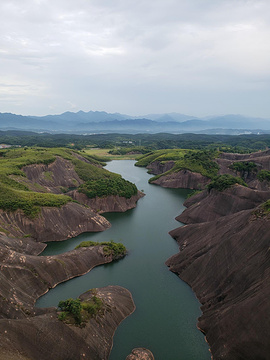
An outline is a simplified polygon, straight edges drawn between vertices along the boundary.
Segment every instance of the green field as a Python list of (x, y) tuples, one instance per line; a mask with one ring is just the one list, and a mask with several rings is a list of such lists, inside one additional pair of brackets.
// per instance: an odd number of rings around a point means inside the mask
[(83, 152), (84, 153), (91, 156), (99, 157), (103, 160), (102, 161), (121, 160), (134, 160), (138, 159), (141, 155), (142, 154), (131, 154), (117, 155), (113, 155), (108, 152), (112, 150), (113, 149), (94, 148), (90, 148), (92, 149), (84, 149)]

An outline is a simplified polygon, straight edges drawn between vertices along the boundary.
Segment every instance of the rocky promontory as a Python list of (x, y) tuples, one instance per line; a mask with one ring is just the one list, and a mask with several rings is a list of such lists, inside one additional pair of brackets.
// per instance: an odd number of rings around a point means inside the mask
[[(44, 245), (27, 238), (21, 239), (13, 239), (0, 235), (0, 264), (1, 268), (0, 275), (1, 280), (0, 299), (0, 358), (8, 359), (18, 355), (23, 356), (27, 359), (38, 359), (45, 360), (53, 358), (62, 359), (76, 358), (81, 359), (85, 357), (91, 359), (107, 359), (112, 346), (112, 337), (119, 323), (127, 316), (134, 311), (134, 304), (130, 293), (125, 289), (115, 286), (94, 290), (94, 295), (101, 299), (103, 306), (103, 312), (85, 323), (83, 327), (67, 324), (58, 320), (57, 308), (38, 308), (34, 307), (36, 299), (53, 287), (62, 282), (86, 273), (96, 266), (113, 261), (113, 255), (104, 251), (104, 245), (81, 247), (63, 254), (52, 256), (36, 256), (43, 250)], [(93, 290), (80, 297), (82, 301), (88, 301), (93, 295)]]
[[(97, 289), (94, 294), (102, 301), (104, 309), (102, 314), (92, 318), (82, 327), (67, 324), (59, 320), (56, 308), (49, 308), (45, 310), (43, 314), (15, 320), (5, 319), (0, 319), (0, 358), (8, 360), (18, 359), (29, 360), (47, 360), (56, 359), (60, 360), (75, 359), (108, 359), (111, 349), (113, 336), (116, 329), (123, 319), (132, 313), (135, 308), (131, 295), (127, 290), (118, 286), (108, 286), (108, 287)], [(83, 302), (91, 301), (92, 295), (91, 291), (83, 294), (79, 297)]]

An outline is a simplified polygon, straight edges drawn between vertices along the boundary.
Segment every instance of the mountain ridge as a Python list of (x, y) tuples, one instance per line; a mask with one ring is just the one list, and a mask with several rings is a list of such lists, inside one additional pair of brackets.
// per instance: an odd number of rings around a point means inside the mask
[(81, 110), (75, 113), (69, 111), (57, 115), (35, 116), (26, 116), (9, 113), (0, 113), (0, 130), (9, 130), (14, 129), (18, 130), (59, 132), (70, 133), (82, 133), (86, 131), (95, 132), (121, 132), (123, 131), (131, 133), (145, 132), (154, 133), (162, 132), (183, 133), (190, 132), (219, 133), (222, 131), (228, 133), (235, 133), (236, 130), (258, 132), (270, 131), (270, 120), (257, 117), (250, 117), (242, 115), (234, 114), (211, 116), (204, 118), (200, 118), (182, 114), (174, 113), (152, 114), (141, 116), (133, 116), (117, 113), (108, 113), (104, 111), (93, 111), (85, 112)]

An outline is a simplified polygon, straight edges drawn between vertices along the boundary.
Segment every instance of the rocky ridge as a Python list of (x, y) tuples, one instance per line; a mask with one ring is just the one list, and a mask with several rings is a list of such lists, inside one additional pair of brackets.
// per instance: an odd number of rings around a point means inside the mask
[[(218, 175), (227, 174), (243, 177), (249, 187), (235, 185), (223, 191), (211, 190), (204, 190), (188, 199), (184, 204), (187, 208), (177, 219), (186, 225), (171, 231), (170, 235), (177, 240), (179, 247), (179, 253), (168, 259), (166, 263), (169, 269), (190, 285), (202, 305), (202, 315), (198, 320), (198, 327), (205, 335), (214, 360), (265, 360), (269, 358), (270, 346), (268, 335), (270, 331), (270, 308), (268, 299), (270, 295), (270, 217), (268, 207), (262, 207), (270, 198), (269, 182), (265, 181), (261, 182), (256, 179), (256, 172), (240, 173), (229, 168), (236, 161), (254, 162), (258, 170), (270, 170), (270, 150), (250, 154), (222, 154), (215, 160), (219, 166)], [(201, 175), (187, 170), (181, 170), (175, 173), (169, 173), (152, 182), (165, 187), (180, 187), (198, 189), (203, 188), (211, 179), (206, 180), (202, 188)], [(158, 174), (162, 174), (162, 166), (154, 163), (154, 168)]]
[[(73, 358), (107, 359), (112, 346), (112, 337), (119, 323), (127, 316), (134, 311), (135, 307), (130, 293), (125, 289), (115, 286), (95, 290), (95, 294), (101, 298), (106, 308), (105, 314), (96, 318), (90, 319), (83, 328), (68, 325), (58, 320), (57, 309), (52, 307), (43, 309), (34, 307), (36, 299), (53, 287), (62, 282), (90, 271), (93, 267), (113, 261), (113, 257), (104, 253), (103, 246), (82, 247), (63, 254), (52, 256), (36, 256), (43, 250), (44, 245), (27, 238), (21, 239), (11, 239), (0, 235), (0, 264), (1, 268), (0, 275), (1, 284), (0, 295), (0, 355), (8, 359), (13, 357), (17, 354), (33, 360), (39, 359), (44, 360), (51, 359), (52, 353), (59, 360), (69, 359), (71, 353)], [(87, 301), (91, 293), (87, 293), (81, 296), (83, 301)]]

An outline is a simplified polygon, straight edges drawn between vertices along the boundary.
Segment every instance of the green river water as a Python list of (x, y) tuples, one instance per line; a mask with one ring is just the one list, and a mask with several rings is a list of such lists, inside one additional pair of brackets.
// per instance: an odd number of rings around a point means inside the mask
[(144, 168), (134, 167), (135, 161), (129, 160), (110, 161), (106, 167), (110, 171), (120, 174), (126, 179), (136, 184), (139, 190), (143, 190), (146, 196), (139, 200), (136, 208), (123, 213), (109, 213), (105, 215), (112, 225), (110, 229), (99, 233), (86, 233), (74, 238), (61, 242), (49, 243), (42, 255), (49, 255), (61, 253), (72, 249), (83, 240), (122, 242), (128, 250), (128, 255), (123, 259), (113, 263), (96, 267), (89, 273), (61, 284), (47, 293), (38, 300), (36, 305), (40, 307), (57, 306), (59, 301), (72, 297), (75, 298), (90, 288), (101, 287), (109, 285), (119, 285), (128, 289), (132, 294), (136, 307), (135, 312), (121, 323), (114, 336), (114, 344), (109, 360), (124, 360), (134, 347), (146, 347), (152, 351), (156, 360), (210, 360), (210, 355), (208, 347), (203, 335), (196, 327), (197, 318), (201, 315), (200, 305), (190, 287), (168, 270), (164, 263), (172, 255), (178, 252), (178, 245), (167, 232), (181, 225), (174, 218), (184, 210), (183, 203), (189, 191), (181, 189), (167, 189), (148, 184), (150, 176)]

